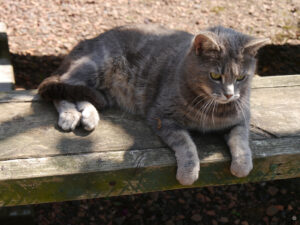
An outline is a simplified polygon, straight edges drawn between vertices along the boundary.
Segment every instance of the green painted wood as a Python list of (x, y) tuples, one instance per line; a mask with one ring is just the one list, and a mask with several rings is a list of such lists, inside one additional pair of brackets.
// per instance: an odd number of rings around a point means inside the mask
[[(162, 153), (167, 155), (170, 160), (170, 164), (154, 166), (124, 168), (120, 170), (91, 172), (87, 173), (76, 172), (69, 175), (57, 176), (43, 176), (35, 178), (10, 180), (1, 181), (0, 204), (5, 206), (14, 205), (31, 204), (47, 202), (114, 196), (176, 189), (188, 187), (179, 185), (174, 176), (176, 169), (175, 162), (172, 154), (166, 150)], [(286, 138), (277, 141), (276, 145), (272, 145), (271, 140), (261, 142), (251, 143), (254, 150), (254, 169), (248, 177), (239, 179), (231, 175), (229, 171), (229, 157), (210, 160), (203, 159), (202, 162), (199, 180), (194, 185), (189, 187), (198, 187), (261, 181), (288, 178), (300, 176), (300, 149), (299, 151), (300, 140), (296, 144), (293, 139)], [(271, 146), (276, 146), (277, 152), (273, 154), (269, 154), (272, 150)], [(127, 161), (136, 161), (128, 156)], [(291, 146), (287, 143), (295, 143)], [(153, 160), (148, 163), (152, 164)], [(154, 150), (150, 150), (150, 153)], [(94, 162), (88, 162), (93, 164)]]
[[(175, 161), (172, 153), (167, 149), (158, 149), (129, 152), (124, 159), (123, 165), (134, 164), (135, 166), (122, 167), (122, 169), (110, 170), (101, 167), (97, 157), (92, 156), (90, 161), (83, 161), (77, 165), (79, 170), (67, 175), (43, 176), (42, 173), (40, 177), (25, 179), (25, 178), (6, 180), (1, 181), (0, 199), (0, 205), (6, 206), (70, 200), (133, 194), (182, 188), (198, 187), (261, 181), (287, 178), (300, 177), (300, 140), (296, 140), (289, 138), (275, 140), (259, 140), (251, 143), (254, 154), (254, 169), (248, 177), (240, 179), (231, 175), (229, 171), (230, 157), (212, 156), (205, 157), (199, 151), (202, 161), (199, 180), (192, 186), (185, 186), (179, 185), (174, 176), (176, 170)], [(86, 163), (93, 165), (98, 165), (99, 171), (93, 171), (80, 173), (80, 167), (89, 167)], [(147, 160), (137, 167), (136, 154), (145, 156), (140, 161)], [(62, 163), (68, 163), (68, 157), (64, 159), (60, 159), (61, 163), (58, 163), (57, 168), (64, 168)], [(156, 162), (159, 155), (167, 161), (161, 164)], [(42, 159), (41, 163), (47, 163), (47, 159)], [(20, 164), (24, 163), (21, 159)], [(276, 148), (275, 152), (272, 150)]]
[[(56, 126), (57, 114), (52, 105), (41, 101), (33, 90), (17, 92), (0, 93), (0, 205), (7, 206), (111, 196), (183, 188), (188, 188), (180, 185), (175, 178), (176, 166), (173, 152), (160, 141), (145, 124), (141, 118), (114, 110), (106, 111), (101, 114), (101, 121), (99, 126), (92, 134), (79, 129), (69, 133), (60, 131)], [(252, 107), (251, 146), (254, 158), (254, 169), (247, 178), (236, 178), (229, 173), (230, 161), (230, 156), (227, 148), (221, 136), (216, 134), (204, 135), (194, 132), (193, 137), (197, 145), (201, 162), (201, 168), (199, 180), (192, 187), (240, 183), (289, 178), (300, 177), (300, 98), (291, 98), (300, 92), (300, 86), (294, 84), (290, 86), (290, 78), (282, 79), (282, 83), (274, 82), (274, 88), (270, 88), (270, 81), (262, 80), (259, 87), (254, 88), (251, 100)]]

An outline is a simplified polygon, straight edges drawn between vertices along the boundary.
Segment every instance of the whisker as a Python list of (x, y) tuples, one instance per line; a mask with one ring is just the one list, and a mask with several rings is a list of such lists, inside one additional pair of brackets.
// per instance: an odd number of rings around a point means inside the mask
[(202, 102), (208, 98), (206, 95), (203, 99), (200, 99), (202, 100), (198, 102), (194, 105), (194, 109), (195, 108)]
[(203, 110), (202, 114), (203, 116), (203, 120), (201, 116), (201, 118), (202, 122), (201, 120), (203, 128), (204, 126), (204, 122), (207, 116), (206, 113), (208, 113), (213, 101), (213, 99), (210, 99), (206, 105), (206, 106)]
[(247, 109), (249, 109), (249, 101), (242, 98), (239, 99), (239, 100), (242, 105)]
[(215, 124), (214, 121), (214, 111), (217, 104), (217, 102), (213, 97), (214, 105), (213, 103), (212, 117), (213, 124)]
[(196, 118), (196, 120), (200, 120), (201, 121), (203, 115), (202, 110), (204, 110), (207, 106), (209, 102), (208, 100), (206, 103), (205, 101), (205, 105), (204, 103), (199, 110), (197, 112), (195, 116)]
[(243, 108), (240, 104), (241, 103), (237, 101), (237, 103), (236, 101), (237, 105), (241, 112), (244, 118), (245, 121), (246, 119), (245, 114)]
[(195, 107), (191, 106), (197, 101), (197, 99), (204, 96), (204, 99), (200, 99), (202, 100), (200, 102), (204, 100), (206, 97), (205, 95), (199, 95), (195, 97), (192, 101), (192, 102), (187, 105), (188, 110), (185, 112), (184, 116), (191, 112), (192, 108), (195, 108), (197, 104), (198, 106), (199, 102), (198, 102), (193, 106)]
[[(201, 107), (201, 108), (196, 111), (196, 113), (195, 118), (198, 119), (198, 115), (200, 111), (201, 112), (202, 109), (206, 106), (207, 102), (205, 102)], [(195, 108), (202, 102), (206, 100), (208, 98), (206, 95), (203, 99), (195, 104), (194, 107)]]

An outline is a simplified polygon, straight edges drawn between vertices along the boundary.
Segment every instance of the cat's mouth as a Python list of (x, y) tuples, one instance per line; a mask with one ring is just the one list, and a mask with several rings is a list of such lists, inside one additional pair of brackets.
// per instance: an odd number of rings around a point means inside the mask
[(221, 99), (215, 99), (216, 102), (220, 104), (225, 104), (235, 101), (235, 99), (229, 99), (225, 100)]
[(216, 97), (218, 98), (214, 97), (214, 98), (217, 103), (222, 104), (226, 104), (231, 103), (239, 99), (240, 95), (238, 94), (236, 95), (234, 95), (229, 98), (224, 96)]
[(235, 95), (228, 97), (227, 95), (227, 97), (223, 95), (222, 96), (214, 94), (212, 94), (212, 98), (215, 99), (213, 100), (220, 104), (227, 104), (236, 100), (239, 98), (239, 95)]

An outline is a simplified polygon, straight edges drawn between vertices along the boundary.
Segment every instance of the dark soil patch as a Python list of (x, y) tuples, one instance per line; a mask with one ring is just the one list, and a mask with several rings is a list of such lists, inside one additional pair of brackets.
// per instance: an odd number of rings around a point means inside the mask
[[(188, 225), (199, 224), (204, 225), (225, 224), (236, 225), (234, 224), (251, 225), (300, 225), (300, 198), (299, 179), (292, 179), (290, 180), (278, 181), (263, 183), (189, 189), (159, 192), (129, 196), (125, 196), (58, 203), (36, 205), (35, 209), (37, 217), (35, 219), (37, 224), (46, 225), (87, 224), (94, 225), (98, 224), (137, 225), (159, 225), (163, 224), (172, 225)], [(278, 190), (275, 195), (273, 189)]]

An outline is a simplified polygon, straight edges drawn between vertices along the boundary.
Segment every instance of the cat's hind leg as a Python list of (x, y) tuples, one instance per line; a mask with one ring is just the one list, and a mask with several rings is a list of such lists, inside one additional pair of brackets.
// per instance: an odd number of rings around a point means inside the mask
[(95, 128), (98, 124), (100, 119), (99, 116), (97, 109), (94, 106), (94, 105), (87, 101), (77, 101), (76, 104), (78, 111), (81, 112), (81, 120), (80, 118), (81, 124), (85, 130), (90, 131), (94, 130)]
[(81, 114), (77, 109), (75, 104), (69, 101), (65, 100), (57, 100), (53, 102), (59, 114), (58, 126), (62, 129), (66, 131), (70, 131), (75, 129), (79, 124), (81, 116)]
[(100, 120), (99, 115), (97, 109), (90, 103), (86, 101), (79, 101), (75, 104), (69, 101), (65, 100), (62, 100), (58, 101), (54, 101), (54, 104), (59, 114), (58, 126), (62, 129), (66, 131), (70, 131), (73, 130), (81, 123), (84, 129), (88, 131), (94, 130)]
[(109, 99), (102, 92), (97, 90), (97, 88), (101, 83), (103, 75), (95, 62), (90, 57), (82, 57), (71, 61), (69, 56), (64, 62), (60, 68), (56, 71), (56, 75), (47, 78), (39, 85), (39, 94), (45, 99), (54, 101), (54, 103), (59, 113), (59, 119), (58, 126), (67, 131), (74, 130), (79, 123), (81, 122), (84, 128), (89, 131), (93, 130), (99, 122), (99, 116), (96, 108), (101, 110), (110, 105)]

